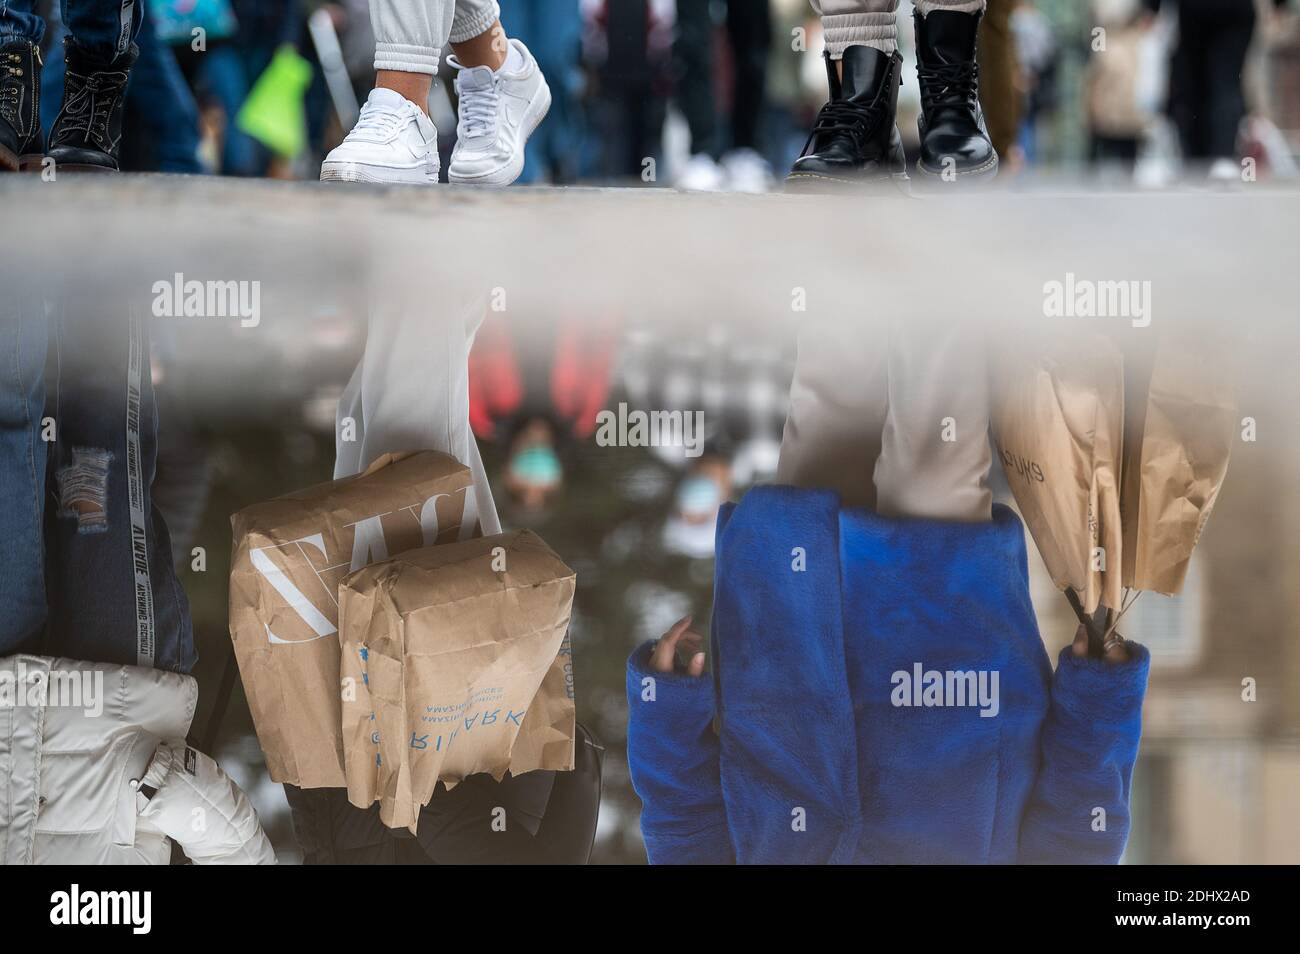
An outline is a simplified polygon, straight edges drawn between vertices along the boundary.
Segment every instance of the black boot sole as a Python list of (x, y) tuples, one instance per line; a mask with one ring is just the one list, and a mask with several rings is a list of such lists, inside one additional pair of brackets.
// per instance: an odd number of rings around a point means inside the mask
[(931, 186), (941, 183), (945, 185), (961, 183), (986, 182), (996, 177), (999, 166), (999, 157), (995, 154), (981, 166), (967, 170), (955, 170), (955, 180), (946, 180), (944, 172), (928, 169), (919, 159), (915, 167), (919, 180)]
[(789, 173), (784, 180), (784, 192), (792, 194), (844, 194), (848, 192), (864, 194), (911, 195), (910, 179), (905, 171), (884, 176), (868, 178), (839, 177), (810, 173)]
[(63, 172), (116, 174), (120, 171), (113, 167), (84, 163), (56, 163), (56, 171)]

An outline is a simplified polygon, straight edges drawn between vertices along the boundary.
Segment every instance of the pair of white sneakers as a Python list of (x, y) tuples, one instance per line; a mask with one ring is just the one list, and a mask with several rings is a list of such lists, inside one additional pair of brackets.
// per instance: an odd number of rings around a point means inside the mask
[[(521, 54), (523, 65), (510, 69), (508, 64), (495, 71), (485, 66), (464, 68), (452, 54), (445, 62), (459, 72), (455, 81), (459, 99), (457, 135), (447, 175), (451, 183), (503, 186), (514, 182), (522, 172), (526, 140), (545, 116), (551, 103), (550, 90), (534, 57), (518, 39), (510, 39), (511, 46)], [(322, 163), (320, 180), (393, 184), (437, 184), (440, 170), (436, 126), (419, 106), (392, 90), (377, 88), (371, 92), (353, 129)]]

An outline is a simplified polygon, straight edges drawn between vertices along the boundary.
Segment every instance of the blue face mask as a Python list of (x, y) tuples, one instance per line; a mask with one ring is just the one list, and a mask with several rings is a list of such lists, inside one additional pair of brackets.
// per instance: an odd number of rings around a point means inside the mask
[(679, 510), (686, 514), (707, 514), (717, 509), (721, 500), (720, 488), (714, 481), (702, 476), (695, 475), (686, 477), (677, 490), (676, 499)]
[(545, 445), (531, 445), (524, 448), (512, 457), (510, 464), (511, 475), (520, 482), (536, 486), (551, 486), (560, 482), (562, 475), (562, 469), (554, 449)]

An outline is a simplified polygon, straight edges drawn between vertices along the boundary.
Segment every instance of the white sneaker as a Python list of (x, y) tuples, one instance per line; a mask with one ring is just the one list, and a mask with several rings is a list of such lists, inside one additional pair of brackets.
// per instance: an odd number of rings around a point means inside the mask
[(395, 91), (379, 88), (372, 90), (361, 111), (356, 124), (341, 144), (331, 151), (321, 165), (320, 180), (396, 184), (437, 184), (439, 171), (436, 128), (424, 111)]
[(1243, 182), (1243, 168), (1235, 159), (1224, 157), (1219, 157), (1210, 164), (1207, 173), (1207, 180), (1213, 186), (1233, 186)]
[(723, 157), (721, 165), (726, 177), (729, 191), (753, 194), (764, 194), (771, 190), (774, 180), (771, 170), (767, 162), (753, 149), (744, 148), (730, 152)]
[(510, 73), (505, 65), (497, 71), (485, 66), (464, 68), (452, 54), (445, 61), (459, 71), (455, 81), (459, 99), (457, 137), (449, 165), (448, 180), (453, 183), (503, 186), (514, 182), (522, 172), (525, 159), (524, 150), (528, 138), (546, 115), (551, 103), (550, 90), (534, 57), (518, 39), (510, 39), (510, 45), (522, 55), (523, 65)]
[(689, 192), (717, 192), (725, 190), (726, 178), (720, 166), (706, 153), (699, 153), (692, 156), (676, 177), (675, 186), (679, 190)]

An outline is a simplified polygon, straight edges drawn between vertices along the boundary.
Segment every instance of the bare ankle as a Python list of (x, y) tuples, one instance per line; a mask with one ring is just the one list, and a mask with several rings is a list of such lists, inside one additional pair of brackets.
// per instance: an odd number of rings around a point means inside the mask
[(386, 70), (377, 70), (375, 84), (376, 88), (388, 89), (398, 93), (428, 114), (428, 101), (432, 84), (432, 76), (428, 74)]
[(496, 72), (504, 64), (509, 53), (509, 39), (499, 20), (481, 34), (466, 41), (451, 44), (458, 61), (465, 68), (487, 66)]

